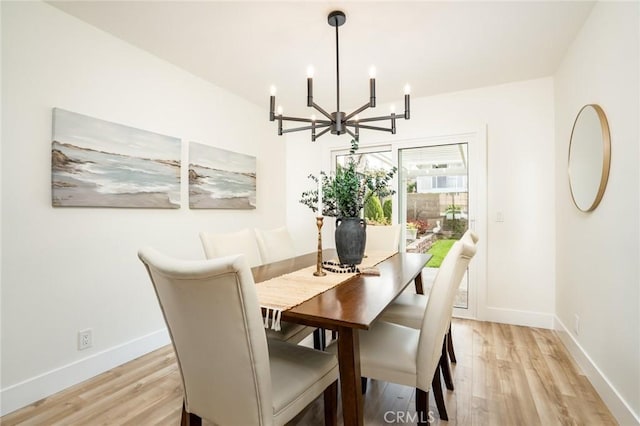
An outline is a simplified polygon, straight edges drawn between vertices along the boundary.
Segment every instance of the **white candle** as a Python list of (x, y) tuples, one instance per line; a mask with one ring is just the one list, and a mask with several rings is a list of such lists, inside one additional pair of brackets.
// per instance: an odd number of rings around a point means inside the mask
[(317, 218), (323, 216), (323, 202), (322, 197), (323, 199), (322, 186), (322, 175), (319, 175), (318, 194), (317, 214)]

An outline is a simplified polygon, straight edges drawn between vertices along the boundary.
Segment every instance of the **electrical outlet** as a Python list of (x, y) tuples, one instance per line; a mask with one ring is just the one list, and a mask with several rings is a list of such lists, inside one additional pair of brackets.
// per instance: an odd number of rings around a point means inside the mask
[(90, 329), (85, 329), (87, 330), (82, 330), (78, 332), (78, 350), (84, 350), (89, 348), (92, 347), (92, 330)]
[(579, 335), (580, 325), (580, 319), (579, 315), (575, 314), (574, 323), (574, 332), (577, 337)]

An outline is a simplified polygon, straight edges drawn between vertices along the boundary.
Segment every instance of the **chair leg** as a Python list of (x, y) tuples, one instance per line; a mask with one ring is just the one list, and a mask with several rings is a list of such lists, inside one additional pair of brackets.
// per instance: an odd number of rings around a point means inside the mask
[(450, 359), (452, 363), (457, 363), (457, 362), (454, 350), (452, 337), (451, 328), (451, 324), (450, 322), (448, 331), (445, 337), (445, 339), (447, 343), (447, 348), (449, 356)]
[(367, 390), (368, 378), (366, 377), (361, 377), (361, 387), (363, 396), (365, 394)]
[(192, 413), (188, 413), (186, 410), (184, 402), (183, 403), (181, 418), (181, 426), (201, 426), (202, 424), (202, 419), (198, 416)]
[(325, 347), (325, 343), (323, 338), (324, 330), (325, 329), (318, 328), (314, 330), (313, 335), (313, 341), (314, 349), (320, 350), (324, 351)]
[(441, 420), (448, 421), (448, 417), (444, 400), (442, 389), (442, 385), (440, 379), (440, 366), (438, 365), (434, 374), (432, 382), (432, 386), (434, 397), (439, 414)]
[(448, 390), (453, 391), (454, 387), (451, 371), (447, 354), (446, 341), (446, 337), (444, 338), (442, 347), (441, 356), (439, 362), (445, 384)]
[(416, 388), (416, 411), (418, 415), (418, 425), (426, 425), (430, 424), (430, 420), (428, 408), (429, 392)]
[(337, 380), (324, 390), (324, 408), (325, 426), (337, 426), (338, 422), (337, 418), (338, 392), (338, 382)]

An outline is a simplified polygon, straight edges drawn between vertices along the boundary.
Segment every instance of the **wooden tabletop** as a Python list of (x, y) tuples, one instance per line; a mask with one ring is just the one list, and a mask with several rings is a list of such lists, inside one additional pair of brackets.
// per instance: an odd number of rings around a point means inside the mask
[[(431, 257), (431, 254), (398, 253), (377, 265), (381, 276), (365, 275), (358, 275), (343, 283), (282, 313), (282, 320), (289, 321), (335, 330), (339, 327), (346, 327), (358, 329), (368, 329), (389, 303), (393, 300), (419, 275), (422, 268)], [(252, 269), (255, 281), (260, 282), (315, 264), (316, 260), (316, 252), (290, 259), (256, 267)], [(323, 255), (324, 259), (335, 258), (335, 250), (324, 250)]]

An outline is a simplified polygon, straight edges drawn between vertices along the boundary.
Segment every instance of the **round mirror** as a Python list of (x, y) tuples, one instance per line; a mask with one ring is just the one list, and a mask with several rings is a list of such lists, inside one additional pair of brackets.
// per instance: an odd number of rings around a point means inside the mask
[(600, 106), (593, 104), (584, 106), (579, 112), (575, 120), (570, 140), (568, 165), (569, 181), (573, 202), (579, 210), (586, 212), (594, 210), (600, 202), (606, 187), (609, 173), (610, 161), (610, 137), (608, 124), (605, 113)]

